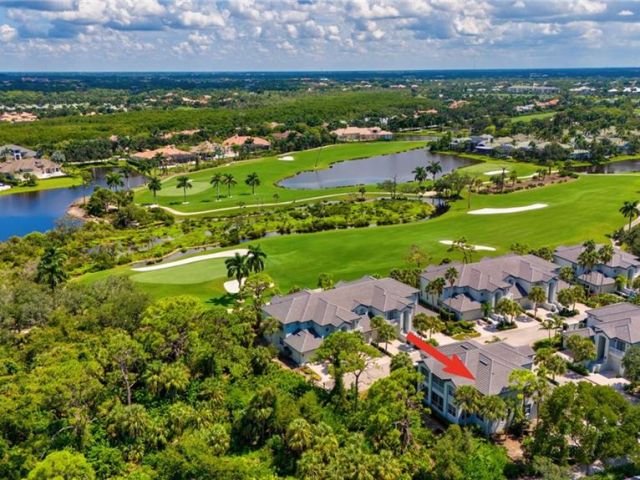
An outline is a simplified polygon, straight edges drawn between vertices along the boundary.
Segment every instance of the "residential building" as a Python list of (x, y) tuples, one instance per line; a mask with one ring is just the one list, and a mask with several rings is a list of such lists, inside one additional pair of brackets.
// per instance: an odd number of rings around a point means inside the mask
[(192, 160), (194, 154), (179, 149), (172, 145), (167, 146), (151, 150), (147, 150), (133, 154), (132, 156), (137, 159), (150, 160), (155, 158), (158, 156), (162, 157), (166, 161), (176, 163), (183, 163)]
[(322, 291), (305, 290), (284, 296), (276, 296), (262, 309), (265, 317), (275, 319), (279, 325), (278, 331), (269, 336), (269, 340), (284, 354), (291, 358), (296, 364), (302, 365), (311, 361), (316, 351), (327, 336), (336, 331), (357, 331), (362, 333), (366, 340), (371, 340), (372, 334), (371, 319), (376, 316), (382, 316), (396, 327), (399, 336), (403, 336), (411, 331), (413, 318), (418, 302), (418, 290), (390, 278), (377, 279), (369, 276), (350, 282), (340, 282), (333, 289)]
[(16, 160), (10, 160), (6, 162), (0, 163), (0, 173), (8, 175), (15, 178), (22, 179), (27, 174), (33, 175), (39, 179), (44, 179), (53, 177), (64, 176), (59, 164), (48, 159), (42, 158), (26, 157)]
[(34, 151), (29, 149), (18, 145), (12, 144), (7, 144), (3, 145), (0, 145), (0, 161), (15, 160), (20, 160), (30, 158), (36, 158), (38, 154)]
[[(473, 376), (474, 380), (448, 373), (444, 369), (444, 365), (428, 355), (422, 354), (418, 364), (418, 369), (424, 376), (424, 380), (420, 387), (424, 394), (424, 403), (438, 416), (450, 422), (463, 425), (472, 424), (478, 425), (485, 433), (496, 433), (504, 430), (507, 420), (490, 421), (484, 418), (478, 413), (461, 412), (455, 401), (456, 388), (463, 386), (474, 386), (482, 396), (495, 395), (506, 398), (515, 394), (509, 385), (509, 377), (514, 370), (532, 370), (534, 351), (530, 346), (515, 347), (503, 342), (484, 344), (473, 341), (465, 341), (440, 347), (437, 349), (450, 358), (454, 355), (459, 357)], [(525, 406), (525, 413), (529, 419), (536, 415), (534, 403), (527, 399)]]
[(271, 143), (267, 140), (260, 137), (235, 135), (230, 137), (223, 141), (222, 145), (227, 151), (232, 151), (234, 147), (242, 147), (244, 146), (251, 149), (258, 149), (267, 150), (271, 148)]
[[(579, 263), (579, 258), (585, 247), (581, 245), (574, 246), (559, 246), (554, 252), (554, 262), (561, 266), (571, 266), (574, 270), (577, 282), (585, 285), (593, 294), (609, 293), (617, 290), (616, 277), (622, 277), (629, 282), (633, 281), (637, 277), (640, 272), (640, 260), (635, 256), (614, 246), (614, 253), (611, 260), (605, 264), (599, 263), (589, 270)], [(599, 244), (596, 248), (600, 248)]]
[(521, 94), (525, 93), (536, 94), (555, 94), (560, 90), (556, 87), (541, 85), (534, 85), (513, 85), (506, 88), (506, 92), (510, 93)]
[(577, 334), (591, 339), (595, 342), (596, 350), (596, 358), (589, 366), (590, 370), (597, 372), (609, 371), (616, 375), (624, 375), (622, 360), (627, 350), (632, 346), (640, 346), (640, 306), (628, 303), (619, 303), (595, 309), (588, 310), (586, 320), (580, 324), (569, 327), (564, 333), (565, 339), (569, 336)]
[[(498, 257), (482, 259), (478, 262), (466, 264), (457, 263), (429, 266), (421, 273), (420, 284), (421, 299), (426, 303), (434, 307), (452, 312), (459, 320), (473, 320), (482, 318), (487, 307), (494, 308), (502, 298), (510, 298), (525, 307), (532, 306), (527, 296), (534, 286), (539, 286), (546, 292), (547, 302), (540, 307), (553, 310), (560, 281), (557, 272), (558, 266), (534, 255), (520, 255), (510, 254)], [(441, 296), (436, 296), (428, 291), (430, 283), (436, 279), (445, 277), (445, 272), (451, 268), (455, 268), (458, 276), (452, 284), (446, 283)]]
[(393, 133), (382, 129), (379, 127), (358, 127), (348, 126), (350, 127), (340, 128), (330, 132), (337, 136), (338, 141), (350, 142), (353, 141), (366, 141), (389, 140), (393, 139)]
[(0, 114), (0, 122), (17, 123), (27, 123), (36, 121), (38, 118), (37, 116), (31, 113), (25, 112), (18, 113), (10, 112)]

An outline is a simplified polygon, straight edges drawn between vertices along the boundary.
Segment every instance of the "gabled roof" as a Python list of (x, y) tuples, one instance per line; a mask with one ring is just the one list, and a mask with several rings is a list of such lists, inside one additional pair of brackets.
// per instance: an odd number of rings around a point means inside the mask
[(338, 327), (344, 323), (353, 323), (363, 317), (352, 311), (361, 305), (371, 307), (383, 312), (389, 312), (393, 310), (401, 310), (414, 303), (411, 298), (420, 291), (390, 278), (377, 279), (372, 277), (363, 277), (362, 279), (350, 282), (339, 282), (334, 289), (318, 292), (307, 290), (284, 296), (275, 296), (263, 310), (272, 317), (284, 324), (312, 321), (320, 326), (331, 325)]
[(587, 311), (589, 318), (593, 320), (592, 327), (595, 331), (600, 331), (610, 338), (618, 338), (631, 344), (640, 343), (640, 306), (635, 305), (625, 302)]
[(321, 337), (317, 336), (314, 332), (307, 330), (301, 330), (284, 339), (284, 343), (291, 348), (291, 349), (301, 353), (305, 353), (313, 351), (319, 348), (323, 340)]
[(235, 135), (230, 137), (223, 141), (222, 145), (226, 147), (233, 146), (235, 145), (240, 146), (244, 145), (248, 143), (260, 147), (270, 147), (271, 143), (267, 140), (263, 138), (254, 136), (245, 136)]
[(451, 309), (457, 312), (461, 313), (478, 310), (482, 308), (482, 304), (474, 300), (468, 296), (463, 294), (459, 294), (452, 297), (442, 301), (442, 303)]
[(488, 344), (483, 344), (473, 341), (465, 341), (437, 348), (440, 352), (448, 356), (457, 355), (476, 378), (473, 380), (453, 375), (443, 371), (443, 364), (427, 355), (423, 355), (422, 360), (434, 375), (444, 380), (450, 380), (455, 386), (468, 385), (474, 385), (483, 395), (497, 395), (508, 389), (509, 383), (509, 377), (512, 371), (520, 369), (530, 369), (533, 361), (534, 352), (529, 346), (515, 347), (503, 342)]
[(579, 276), (578, 279), (590, 285), (597, 286), (611, 285), (616, 283), (614, 278), (607, 277), (601, 273), (597, 271), (591, 271), (593, 272), (586, 273)]
[[(615, 268), (619, 268), (640, 267), (640, 260), (635, 256), (616, 247), (614, 247), (614, 253), (612, 259), (605, 265)], [(584, 251), (584, 245), (575, 245), (573, 246), (561, 246), (556, 248), (553, 255), (577, 265), (579, 255)], [(597, 248), (602, 247), (599, 244)]]
[(511, 254), (498, 257), (482, 259), (481, 261), (468, 264), (455, 263), (429, 267), (423, 271), (421, 277), (429, 282), (444, 275), (447, 270), (452, 267), (456, 268), (458, 272), (458, 277), (453, 287), (467, 287), (476, 290), (494, 291), (498, 289), (508, 289), (512, 286), (507, 280), (511, 277), (532, 283), (547, 282), (557, 278), (556, 270), (558, 266), (534, 255), (519, 255)]

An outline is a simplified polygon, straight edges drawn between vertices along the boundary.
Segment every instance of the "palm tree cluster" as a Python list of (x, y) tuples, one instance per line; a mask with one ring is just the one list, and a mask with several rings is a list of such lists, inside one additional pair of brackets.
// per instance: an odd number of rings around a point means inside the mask
[(629, 220), (628, 230), (631, 230), (633, 220), (638, 217), (639, 213), (638, 209), (639, 201), (625, 201), (623, 205), (619, 210), (622, 215)]
[(598, 248), (596, 244), (593, 240), (589, 240), (583, 243), (583, 249), (578, 258), (578, 264), (584, 268), (587, 272), (591, 272), (598, 263), (606, 264), (610, 262), (615, 252), (611, 244), (606, 244)]
[(440, 162), (435, 160), (431, 160), (426, 166), (417, 166), (412, 172), (414, 178), (419, 184), (421, 187), (423, 182), (427, 180), (429, 174), (432, 176), (432, 180), (435, 181), (437, 175), (442, 172), (442, 166)]
[(237, 252), (236, 252), (234, 256), (226, 259), (225, 264), (228, 278), (234, 278), (238, 283), (239, 287), (243, 287), (243, 279), (253, 272), (258, 273), (263, 271), (265, 267), (266, 254), (259, 245), (251, 245), (248, 247), (248, 251), (244, 256)]

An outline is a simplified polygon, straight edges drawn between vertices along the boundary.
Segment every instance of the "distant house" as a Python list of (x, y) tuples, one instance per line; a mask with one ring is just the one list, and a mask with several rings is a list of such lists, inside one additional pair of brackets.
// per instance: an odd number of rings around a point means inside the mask
[(37, 158), (37, 152), (21, 146), (13, 144), (7, 144), (3, 145), (0, 145), (0, 161), (7, 160), (19, 160), (33, 158)]
[(14, 113), (8, 112), (6, 113), (0, 114), (0, 122), (17, 123), (27, 123), (36, 121), (39, 118), (35, 115), (27, 112), (18, 113)]
[(506, 92), (510, 93), (519, 94), (527, 93), (536, 94), (556, 94), (559, 90), (557, 87), (541, 85), (537, 85), (514, 85), (507, 87)]
[[(445, 372), (443, 364), (437, 361), (431, 356), (423, 354), (417, 368), (424, 376), (424, 381), (419, 387), (424, 394), (424, 403), (436, 414), (449, 422), (462, 425), (473, 424), (478, 425), (484, 432), (492, 434), (504, 430), (507, 420), (489, 421), (477, 413), (470, 414), (460, 411), (455, 402), (455, 390), (461, 386), (474, 386), (481, 395), (495, 395), (505, 398), (516, 395), (509, 385), (509, 377), (514, 370), (532, 370), (534, 351), (530, 346), (515, 347), (503, 342), (484, 344), (473, 341), (466, 341), (439, 347), (439, 351), (449, 357), (457, 355), (476, 379), (472, 380)], [(525, 405), (525, 413), (529, 419), (536, 415), (534, 403), (528, 400)]]
[(580, 325), (570, 326), (568, 330), (564, 332), (565, 339), (572, 335), (580, 335), (591, 339), (595, 342), (596, 350), (596, 358), (589, 367), (594, 372), (610, 371), (617, 375), (624, 375), (622, 360), (627, 350), (632, 346), (640, 346), (640, 306), (627, 303), (620, 303), (586, 311), (588, 318)]
[(574, 149), (568, 154), (568, 158), (571, 160), (589, 160), (591, 157), (591, 153), (589, 150), (583, 149)]
[(382, 129), (378, 127), (358, 127), (348, 126), (350, 127), (336, 129), (332, 133), (337, 136), (338, 141), (348, 142), (359, 141), (366, 141), (389, 140), (393, 139), (393, 133)]
[(306, 290), (284, 296), (277, 296), (271, 299), (271, 303), (263, 308), (263, 312), (266, 317), (275, 319), (279, 325), (278, 331), (268, 337), (271, 343), (297, 364), (301, 365), (310, 362), (325, 337), (336, 331), (360, 331), (368, 341), (372, 335), (371, 318), (380, 315), (396, 327), (398, 334), (402, 336), (411, 331), (413, 318), (418, 303), (418, 290), (390, 278), (377, 279), (372, 277), (363, 277), (362, 279), (350, 282), (340, 282), (332, 289), (324, 291), (314, 291)]
[(150, 160), (156, 158), (158, 155), (168, 162), (179, 163), (183, 163), (193, 159), (193, 153), (181, 150), (172, 145), (167, 146), (152, 150), (147, 150), (133, 154), (132, 157), (142, 160)]
[[(485, 309), (484, 304), (493, 309), (502, 298), (510, 298), (525, 307), (532, 305), (526, 296), (534, 286), (542, 287), (547, 296), (547, 303), (540, 306), (552, 309), (556, 301), (559, 282), (556, 265), (534, 255), (520, 255), (511, 254), (493, 258), (486, 258), (474, 263), (464, 264), (458, 263), (428, 266), (422, 273), (420, 279), (420, 289), (422, 301), (432, 306), (452, 312), (459, 320), (473, 320), (483, 318)], [(429, 291), (429, 284), (440, 277), (444, 279), (446, 271), (450, 268), (455, 268), (458, 274), (452, 285), (447, 282), (441, 295), (437, 297)]]
[(54, 177), (65, 176), (61, 169), (61, 165), (48, 159), (38, 157), (35, 151), (17, 145), (9, 144), (0, 146), (0, 173), (16, 179), (22, 179), (25, 174), (30, 174), (39, 179), (44, 179)]
[(222, 145), (226, 150), (231, 151), (233, 150), (233, 147), (240, 147), (245, 146), (251, 149), (258, 149), (267, 150), (271, 148), (271, 143), (267, 140), (261, 137), (245, 136), (235, 135), (223, 141)]
[(191, 129), (193, 130), (188, 130), (176, 131), (168, 132), (163, 135), (162, 136), (163, 139), (168, 140), (176, 136), (192, 136), (200, 132), (202, 130), (198, 129)]
[(598, 263), (589, 271), (579, 263), (579, 256), (585, 250), (583, 245), (567, 246), (559, 246), (554, 252), (554, 262), (561, 266), (571, 266), (574, 270), (575, 275), (578, 282), (584, 285), (593, 293), (597, 294), (613, 292), (617, 290), (616, 281), (616, 277), (623, 277), (629, 282), (633, 281), (640, 273), (640, 260), (635, 256), (614, 246), (614, 253), (612, 259), (607, 263)]

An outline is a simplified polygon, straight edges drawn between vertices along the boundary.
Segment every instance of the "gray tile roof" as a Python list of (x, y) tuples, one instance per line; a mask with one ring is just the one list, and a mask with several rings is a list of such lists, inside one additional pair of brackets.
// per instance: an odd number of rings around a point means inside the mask
[(362, 279), (350, 282), (339, 282), (334, 289), (318, 292), (306, 290), (285, 296), (277, 296), (271, 299), (270, 304), (264, 307), (264, 311), (271, 316), (284, 324), (311, 321), (320, 326), (331, 325), (338, 327), (344, 323), (352, 323), (363, 317), (353, 312), (355, 308), (361, 305), (374, 308), (383, 312), (389, 312), (396, 309), (401, 310), (414, 303), (411, 297), (419, 293), (418, 290), (390, 278), (376, 279), (372, 277), (363, 277)]
[(443, 277), (447, 269), (453, 267), (458, 270), (458, 278), (453, 286), (466, 287), (478, 290), (494, 291), (498, 289), (510, 288), (511, 284), (506, 280), (509, 276), (533, 283), (547, 282), (557, 277), (556, 273), (557, 265), (533, 255), (519, 255), (511, 254), (493, 258), (486, 258), (474, 263), (466, 264), (447, 264), (427, 267), (421, 275), (424, 280), (431, 281), (439, 277)]
[(593, 272), (586, 273), (579, 276), (578, 279), (590, 285), (596, 286), (600, 286), (609, 285), (615, 284), (615, 279), (606, 276), (601, 273), (596, 271), (591, 271)]
[[(616, 247), (614, 247), (614, 254), (611, 261), (605, 265), (616, 268), (628, 268), (633, 266), (640, 267), (640, 260), (635, 256)], [(554, 255), (575, 264), (578, 264), (578, 258), (584, 249), (583, 245), (575, 245), (573, 246), (561, 246), (556, 248)], [(599, 244), (597, 248), (602, 247)]]
[(442, 303), (451, 309), (457, 312), (463, 313), (465, 312), (478, 310), (482, 308), (482, 304), (472, 299), (468, 296), (463, 294), (459, 294), (442, 301)]
[(306, 353), (311, 352), (319, 348), (323, 340), (321, 337), (317, 336), (314, 332), (307, 330), (301, 330), (296, 333), (291, 335), (284, 339), (284, 343), (294, 350), (301, 353)]
[(640, 306), (627, 303), (620, 303), (596, 309), (588, 310), (587, 313), (592, 320), (591, 325), (594, 330), (603, 332), (608, 338), (618, 338), (631, 344), (640, 343)]
[(510, 373), (518, 369), (530, 369), (533, 361), (534, 351), (529, 347), (515, 347), (503, 342), (488, 344), (483, 344), (473, 341), (465, 341), (444, 346), (439, 348), (440, 352), (450, 357), (455, 354), (459, 357), (474, 376), (475, 380), (455, 376), (443, 371), (443, 365), (428, 355), (423, 355), (422, 360), (435, 375), (444, 380), (451, 380), (455, 386), (467, 385), (473, 385), (484, 395), (497, 395), (508, 389)]

